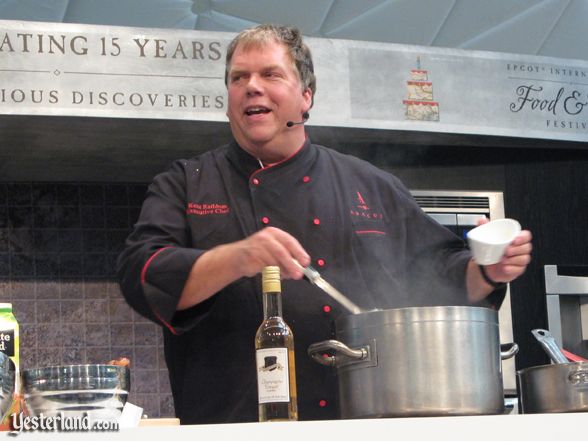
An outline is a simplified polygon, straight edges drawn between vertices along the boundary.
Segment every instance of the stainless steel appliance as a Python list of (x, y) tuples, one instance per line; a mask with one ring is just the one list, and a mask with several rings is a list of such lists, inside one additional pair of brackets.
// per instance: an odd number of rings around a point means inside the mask
[[(493, 219), (505, 218), (503, 192), (477, 191), (452, 191), (430, 190), (411, 190), (412, 194), (418, 204), (427, 214), (458, 235), (465, 239), (467, 232), (477, 226), (478, 219), (483, 216)], [(505, 344), (514, 342), (513, 334), (510, 295), (510, 289), (507, 289), (507, 293), (498, 315), (499, 325), (500, 342)], [(502, 365), (505, 396), (509, 397), (516, 396), (516, 370), (514, 357), (503, 361)]]
[(588, 359), (588, 265), (579, 266), (547, 265), (544, 268), (545, 276), (546, 299), (549, 329), (559, 346), (584, 357)]

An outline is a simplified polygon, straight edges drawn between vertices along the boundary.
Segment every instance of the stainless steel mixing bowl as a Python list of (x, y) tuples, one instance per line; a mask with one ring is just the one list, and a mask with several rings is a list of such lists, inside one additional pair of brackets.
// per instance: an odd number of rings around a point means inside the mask
[(47, 367), (24, 370), (22, 375), (24, 396), (28, 409), (35, 415), (55, 416), (61, 413), (67, 417), (83, 417), (86, 413), (93, 420), (116, 421), (120, 416), (130, 390), (130, 372), (127, 367), (99, 364), (87, 364), (83, 365), (68, 365)]

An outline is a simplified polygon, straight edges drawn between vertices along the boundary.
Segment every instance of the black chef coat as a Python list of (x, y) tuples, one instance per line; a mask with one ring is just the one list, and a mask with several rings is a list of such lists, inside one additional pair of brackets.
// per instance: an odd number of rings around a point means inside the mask
[[(149, 188), (140, 216), (119, 259), (119, 277), (125, 298), (139, 313), (163, 325), (165, 349), (176, 413), (183, 424), (256, 421), (258, 417), (254, 343), (255, 333), (263, 318), (260, 277), (238, 279), (206, 301), (188, 310), (176, 312), (176, 306), (186, 279), (196, 259), (207, 250), (217, 245), (242, 239), (267, 226), (283, 229), (298, 239), (323, 277), (360, 306), (369, 309), (432, 305), (466, 305), (465, 273), (470, 254), (464, 247), (463, 241), (424, 214), (398, 179), (366, 162), (307, 141), (295, 155), (277, 164), (261, 169), (259, 161), (233, 143), (190, 159), (176, 161), (166, 172), (156, 176)], [(309, 344), (334, 337), (334, 319), (346, 311), (317, 288), (304, 281), (283, 281), (283, 313), (295, 336), (299, 416), (304, 420), (338, 418), (336, 370), (312, 362), (306, 353)]]

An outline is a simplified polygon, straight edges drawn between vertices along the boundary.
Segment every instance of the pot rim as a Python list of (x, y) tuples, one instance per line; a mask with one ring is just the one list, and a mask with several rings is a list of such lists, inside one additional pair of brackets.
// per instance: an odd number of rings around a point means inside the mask
[(517, 375), (523, 375), (527, 373), (532, 372), (547, 370), (552, 369), (550, 370), (563, 369), (568, 369), (572, 368), (577, 367), (581, 369), (588, 369), (588, 362), (570, 362), (566, 363), (562, 363), (541, 365), (533, 366), (516, 371)]
[(487, 307), (462, 305), (453, 305), (449, 306), (426, 306), (380, 309), (372, 310), (357, 314), (344, 315), (339, 317), (336, 321), (336, 328), (340, 329), (343, 323), (347, 328), (350, 324), (353, 326), (378, 326), (394, 324), (401, 324), (431, 322), (442, 321), (463, 321), (474, 322), (478, 321), (494, 325), (498, 328), (498, 311)]

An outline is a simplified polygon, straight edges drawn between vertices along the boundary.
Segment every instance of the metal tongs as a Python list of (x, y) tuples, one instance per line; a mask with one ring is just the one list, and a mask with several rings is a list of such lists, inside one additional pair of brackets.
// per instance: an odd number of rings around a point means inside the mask
[(359, 314), (367, 311), (355, 304), (330, 284), (322, 278), (318, 271), (311, 266), (303, 267), (298, 261), (294, 260), (295, 264), (303, 271), (305, 277), (309, 282), (322, 290), (353, 314)]

